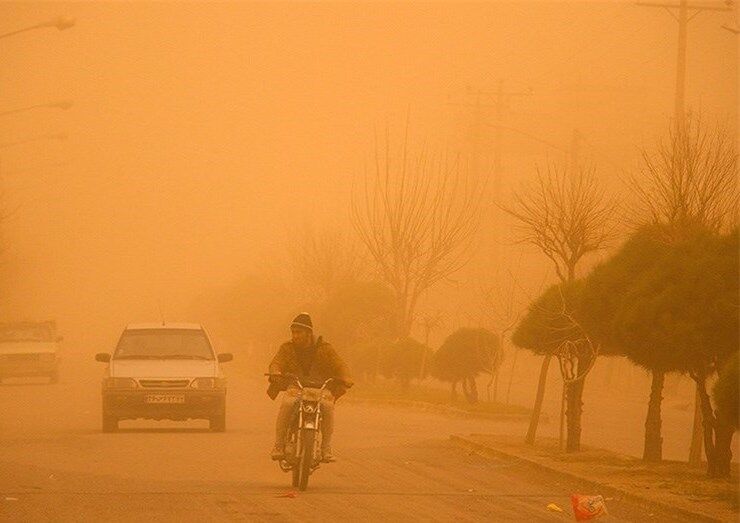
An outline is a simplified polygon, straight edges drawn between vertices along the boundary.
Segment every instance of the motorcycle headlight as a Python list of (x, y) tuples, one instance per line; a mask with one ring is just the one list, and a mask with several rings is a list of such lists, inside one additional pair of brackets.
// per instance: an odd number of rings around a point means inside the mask
[(216, 378), (212, 378), (197, 378), (192, 381), (191, 387), (197, 389), (211, 389), (220, 388), (224, 386), (223, 380)]
[(104, 387), (108, 388), (125, 389), (136, 388), (137, 384), (135, 380), (131, 378), (107, 378), (104, 383)]

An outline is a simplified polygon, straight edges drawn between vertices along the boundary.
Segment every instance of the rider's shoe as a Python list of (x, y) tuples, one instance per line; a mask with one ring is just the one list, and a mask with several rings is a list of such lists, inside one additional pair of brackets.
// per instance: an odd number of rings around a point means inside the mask
[(274, 461), (278, 461), (284, 459), (285, 455), (285, 453), (284, 448), (281, 447), (276, 445), (271, 452), (271, 459)]
[(322, 450), (322, 460), (320, 460), (324, 463), (328, 463), (335, 462), (336, 460), (330, 447), (327, 448), (323, 449)]

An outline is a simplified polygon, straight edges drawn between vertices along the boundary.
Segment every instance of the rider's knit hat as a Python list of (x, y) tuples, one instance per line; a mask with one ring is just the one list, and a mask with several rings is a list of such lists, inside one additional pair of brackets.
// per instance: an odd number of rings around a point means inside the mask
[(308, 313), (303, 312), (295, 317), (291, 324), (291, 328), (296, 327), (308, 329), (309, 331), (313, 331), (313, 326), (311, 318)]

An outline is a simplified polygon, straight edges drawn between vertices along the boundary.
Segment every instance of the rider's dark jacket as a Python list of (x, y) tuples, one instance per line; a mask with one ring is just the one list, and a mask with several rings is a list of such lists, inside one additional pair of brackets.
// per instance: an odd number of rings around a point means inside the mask
[[(290, 341), (283, 344), (271, 362), (269, 368), (269, 374), (288, 374), (298, 376), (299, 379), (322, 382), (330, 378), (338, 378), (342, 383), (333, 383), (328, 386), (333, 395), (337, 398), (346, 392), (346, 388), (352, 385), (351, 377), (347, 366), (332, 346), (319, 337), (312, 346), (302, 349), (298, 348)], [(279, 392), (287, 389), (289, 384), (286, 380), (271, 380), (267, 393), (273, 400)]]

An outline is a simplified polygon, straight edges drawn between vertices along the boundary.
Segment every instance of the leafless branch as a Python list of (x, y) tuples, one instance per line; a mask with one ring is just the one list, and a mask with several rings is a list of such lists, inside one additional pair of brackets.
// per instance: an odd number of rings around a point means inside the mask
[(354, 191), (352, 203), (352, 222), (359, 236), (375, 263), (380, 277), (394, 291), (397, 303), (401, 334), (406, 335), (410, 330), (419, 298), (430, 287), (454, 273), (464, 265), (469, 257), (471, 240), (477, 227), (482, 189), (467, 176), (459, 158), (432, 154), (424, 147), (412, 151), (407, 134), (398, 148), (393, 148), (388, 130), (383, 142), (376, 139), (373, 166), (365, 172), (363, 188)]
[(734, 142), (726, 128), (720, 124), (710, 127), (703, 124), (700, 118), (691, 115), (682, 122), (671, 124), (667, 138), (659, 143), (654, 151), (642, 150), (643, 167), (639, 176), (631, 179), (630, 184), (637, 201), (634, 221), (637, 226), (648, 224), (668, 225), (668, 232), (674, 237), (696, 227), (717, 232), (737, 224), (738, 197), (737, 184), (737, 153)]
[(314, 228), (307, 226), (292, 233), (289, 238), (288, 251), (289, 259), (295, 279), (308, 288), (313, 292), (319, 292), (327, 296), (344, 284), (360, 279), (367, 271), (367, 264), (362, 247), (346, 232), (336, 229), (326, 229), (317, 232)]
[(515, 193), (512, 206), (502, 206), (503, 210), (517, 219), (518, 241), (536, 246), (551, 261), (561, 282), (574, 280), (577, 264), (586, 255), (606, 247), (614, 236), (614, 216), (616, 209), (616, 202), (607, 196), (595, 177), (595, 171), (583, 169), (572, 172), (555, 164), (549, 164), (544, 172), (537, 168), (537, 180), (528, 190)]

